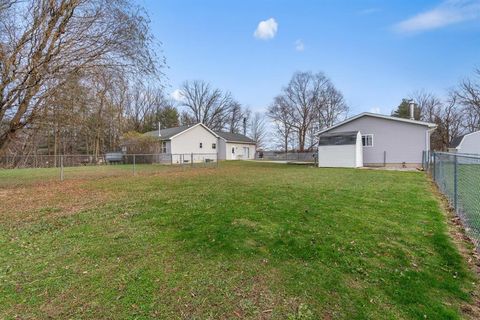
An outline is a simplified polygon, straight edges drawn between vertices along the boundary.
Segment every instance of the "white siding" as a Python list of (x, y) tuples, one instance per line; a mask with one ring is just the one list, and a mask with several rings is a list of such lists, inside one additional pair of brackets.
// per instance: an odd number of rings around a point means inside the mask
[(457, 149), (457, 152), (461, 153), (472, 154), (480, 154), (480, 131), (465, 135)]
[[(188, 154), (192, 153), (201, 154), (217, 154), (217, 149), (212, 149), (212, 144), (216, 144), (218, 149), (218, 138), (202, 126), (201, 125), (197, 125), (183, 132), (176, 136), (171, 139), (171, 143), (170, 150), (172, 154)], [(200, 148), (200, 143), (202, 143), (202, 148)]]
[(356, 167), (363, 167), (363, 154), (362, 137), (361, 132), (358, 132), (357, 137), (356, 146), (355, 144), (356, 162)]
[[(227, 142), (225, 145), (226, 150), (225, 151), (225, 159), (228, 160), (243, 160), (254, 159), (255, 155), (256, 148), (255, 145), (250, 144), (236, 143), (231, 143)], [(244, 148), (248, 148), (248, 152), (246, 152)], [(234, 152), (232, 154), (232, 150), (233, 148)]]
[(319, 146), (318, 151), (318, 167), (356, 167), (356, 145), (327, 145), (325, 146)]
[(318, 146), (318, 167), (363, 167), (363, 156), (361, 135), (359, 132), (357, 135), (356, 144), (346, 145), (334, 145)]

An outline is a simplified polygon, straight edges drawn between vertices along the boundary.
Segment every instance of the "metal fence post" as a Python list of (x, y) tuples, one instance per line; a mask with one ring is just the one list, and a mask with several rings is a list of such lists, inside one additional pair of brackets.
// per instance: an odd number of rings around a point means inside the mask
[(137, 174), (136, 173), (136, 162), (135, 153), (133, 156), (133, 175)]
[(437, 167), (436, 160), (436, 152), (433, 152), (433, 180), (436, 181), (436, 171)]
[(456, 212), (458, 212), (458, 163), (457, 156), (455, 153), (454, 158), (454, 207)]
[(193, 160), (194, 158), (193, 153), (191, 153), (191, 167), (193, 167)]
[(61, 181), (64, 181), (64, 157), (65, 156), (61, 155), (60, 160), (61, 169), (60, 178)]

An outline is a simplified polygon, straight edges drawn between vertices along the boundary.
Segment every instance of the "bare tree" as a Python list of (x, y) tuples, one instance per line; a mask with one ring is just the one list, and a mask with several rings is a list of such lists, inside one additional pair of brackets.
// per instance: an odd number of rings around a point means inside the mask
[(319, 122), (319, 129), (324, 128), (330, 127), (340, 120), (344, 120), (346, 118), (349, 109), (346, 103), (342, 93), (338, 90), (329, 82), (324, 89), (320, 93), (321, 97), (316, 105), (316, 107), (319, 117), (318, 116)]
[(132, 73), (140, 71), (145, 75), (153, 75), (157, 69), (155, 57), (151, 50), (152, 37), (149, 33), (148, 22), (142, 10), (125, 0), (35, 0), (15, 1), (3, 0), (0, 9), (1, 20), (0, 27), (0, 121), (3, 125), (0, 134), (0, 153), (5, 151), (8, 145), (22, 129), (30, 125), (46, 106), (45, 102), (62, 84), (69, 74), (80, 72), (87, 73), (100, 67), (112, 70), (127, 70)]
[[(300, 72), (296, 72), (293, 76), (288, 85), (283, 89), (281, 94), (274, 99), (274, 103), (270, 106), (268, 114), (271, 119), (277, 123), (277, 130), (282, 130), (284, 134), (294, 132), (298, 139), (298, 145), (299, 151), (303, 151), (313, 146), (316, 142), (311, 142), (307, 146), (307, 139), (311, 134), (314, 127), (319, 128), (330, 126), (348, 112), (348, 108), (344, 101), (343, 96), (323, 73)], [(286, 141), (288, 140), (287, 136), (284, 136)]]
[(193, 125), (197, 123), (196, 121), (189, 112), (184, 110), (180, 114), (180, 120), (179, 118), (180, 125), (185, 126)]
[(435, 122), (439, 125), (432, 138), (439, 137), (440, 143), (434, 144), (433, 146), (438, 148), (438, 149), (446, 151), (452, 139), (463, 133), (463, 125), (464, 115), (461, 109), (458, 105), (457, 100), (458, 98), (455, 93), (451, 92), (446, 100), (442, 105), (439, 115)]
[[(411, 96), (409, 100), (413, 100), (416, 105), (418, 109), (419, 115), (419, 120), (430, 122), (434, 122), (436, 117), (438, 117), (441, 108), (443, 103), (438, 97), (431, 93), (424, 90), (415, 91)], [(409, 113), (409, 106), (408, 108), (407, 108)]]
[(473, 78), (469, 78), (462, 81), (459, 86), (455, 92), (459, 104), (463, 106), (466, 119), (465, 118), (465, 123), (467, 131), (470, 132), (480, 130), (480, 69), (476, 69)]
[(274, 102), (268, 109), (268, 117), (272, 120), (274, 128), (274, 135), (276, 139), (280, 142), (279, 144), (284, 151), (288, 152), (290, 143), (293, 135), (293, 128), (291, 124), (290, 113), (287, 106), (282, 98), (277, 96), (274, 101)]
[(202, 123), (214, 130), (221, 130), (225, 128), (230, 118), (232, 108), (236, 103), (229, 92), (224, 93), (219, 89), (213, 89), (207, 82), (199, 80), (193, 81), (186, 81), (183, 85), (180, 91), (182, 98), (181, 106), (187, 109), (189, 121), (193, 120), (197, 123)]
[(249, 130), (249, 135), (256, 143), (258, 148), (264, 148), (265, 146), (265, 140), (267, 132), (266, 127), (265, 119), (263, 114), (259, 112), (255, 112), (251, 120), (250, 119)]
[(462, 111), (464, 115), (463, 122), (463, 127), (465, 131), (470, 133), (475, 131), (480, 130), (480, 113), (476, 110), (473, 108), (466, 106)]
[[(453, 138), (462, 133), (462, 129), (464, 117), (461, 108), (458, 103), (458, 98), (456, 92), (450, 92), (447, 98), (443, 101), (433, 94), (424, 90), (413, 92), (409, 99), (403, 100), (406, 101), (412, 100), (415, 102), (419, 120), (437, 124), (437, 128), (431, 135), (431, 145), (433, 150), (447, 150), (449, 144)], [(408, 110), (409, 102), (406, 102), (406, 110)], [(408, 116), (407, 112), (404, 116)]]
[[(138, 82), (130, 89), (125, 110), (128, 124), (128, 131), (147, 132), (145, 131), (153, 130), (153, 127), (158, 127), (156, 122), (160, 121), (160, 115), (163, 109), (167, 108), (169, 104), (161, 88), (156, 87), (146, 87)], [(169, 125), (166, 123), (161, 124), (164, 126)]]
[(229, 119), (228, 122), (228, 128), (229, 132), (234, 133), (244, 133), (249, 121), (251, 112), (248, 107), (244, 107), (238, 102), (234, 101), (231, 106)]

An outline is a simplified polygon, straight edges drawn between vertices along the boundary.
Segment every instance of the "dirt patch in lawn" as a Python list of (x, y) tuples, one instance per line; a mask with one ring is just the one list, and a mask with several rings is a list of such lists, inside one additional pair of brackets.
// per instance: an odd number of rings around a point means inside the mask
[(112, 198), (114, 194), (113, 193), (85, 187), (85, 180), (71, 180), (73, 181), (53, 182), (47, 182), (23, 187), (23, 186), (5, 189), (0, 189), (0, 201), (2, 205), (0, 208), (0, 223), (6, 225), (34, 222), (40, 219), (50, 219), (70, 215), (85, 209), (91, 208), (103, 203)]
[(0, 224), (7, 225), (13, 225), (29, 223), (41, 220), (51, 220), (60, 217), (68, 216), (82, 211), (103, 205), (110, 201), (122, 198), (125, 192), (116, 188), (112, 190), (95, 186), (96, 181), (102, 181), (102, 184), (127, 184), (130, 179), (140, 179), (148, 184), (151, 180), (160, 178), (169, 180), (190, 179), (194, 177), (215, 174), (218, 170), (210, 168), (187, 168), (175, 167), (168, 171), (160, 172), (142, 172), (134, 176), (123, 176), (73, 179), (62, 181), (47, 181), (31, 184), (0, 188)]

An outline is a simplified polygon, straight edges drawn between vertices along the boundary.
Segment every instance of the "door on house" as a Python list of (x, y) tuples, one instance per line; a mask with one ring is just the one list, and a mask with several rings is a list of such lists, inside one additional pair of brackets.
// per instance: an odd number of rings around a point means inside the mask
[(249, 159), (249, 148), (247, 147), (243, 147), (243, 154), (245, 159)]

